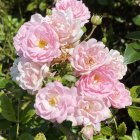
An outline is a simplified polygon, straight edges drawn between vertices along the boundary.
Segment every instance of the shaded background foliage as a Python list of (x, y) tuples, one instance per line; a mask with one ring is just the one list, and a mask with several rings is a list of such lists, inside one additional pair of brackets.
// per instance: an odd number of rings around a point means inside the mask
[[(32, 140), (35, 135), (40, 132), (43, 132), (48, 140), (53, 140), (62, 139), (64, 140), (63, 133), (58, 128), (59, 126), (46, 122), (35, 115), (35, 112), (33, 108), (33, 103), (31, 102), (34, 98), (18, 87), (15, 83), (11, 81), (10, 76), (9, 70), (12, 65), (15, 58), (17, 57), (13, 46), (13, 37), (16, 33), (21, 25), (26, 21), (30, 19), (31, 15), (37, 12), (42, 14), (44, 16), (50, 13), (50, 9), (53, 7), (55, 2), (52, 0), (0, 0), (0, 88), (1, 92), (0, 101), (0, 133), (4, 136), (9, 140), (13, 140), (17, 139), (24, 140)], [(96, 28), (92, 36), (93, 37), (104, 42), (110, 49), (118, 49), (123, 55), (126, 47), (130, 47), (129, 43), (138, 43), (136, 44), (132, 44), (140, 49), (140, 33), (138, 32), (134, 36), (129, 34), (135, 31), (140, 31), (140, 18), (136, 18), (140, 13), (140, 4), (139, 0), (83, 0), (90, 10), (91, 14), (97, 14), (103, 16), (103, 21), (101, 25)], [(140, 135), (140, 131), (133, 129), (139, 129), (140, 125), (140, 110), (135, 107), (137, 109), (135, 114), (133, 111), (135, 110), (129, 110), (125, 109), (113, 111), (118, 125), (121, 124), (119, 131), (114, 127), (112, 120), (108, 120), (107, 125), (110, 128), (106, 128), (101, 131), (102, 139), (104, 140), (106, 135), (108, 139), (117, 139), (128, 140), (131, 138), (119, 138), (118, 135), (123, 136), (126, 134), (131, 135), (134, 140), (140, 140)], [(140, 62), (138, 61), (128, 65), (128, 71), (126, 75), (122, 80), (122, 81), (128, 88), (132, 87), (131, 91), (132, 96), (136, 98), (140, 97)], [(86, 34), (90, 33), (92, 27), (92, 23), (88, 23), (86, 26), (87, 31)], [(138, 53), (135, 60), (140, 60), (140, 53)], [(134, 106), (135, 105), (139, 106), (140, 101), (138, 102), (134, 102)], [(3, 105), (3, 100), (7, 102), (7, 106)], [(126, 131), (124, 134), (120, 134), (120, 130)], [(4, 112), (3, 108), (7, 109), (9, 111)], [(134, 137), (135, 132), (139, 137)], [(127, 56), (131, 55), (130, 53), (126, 54)], [(63, 124), (69, 127), (69, 124)], [(125, 121), (125, 125), (121, 123)], [(75, 128), (76, 132), (79, 128)], [(135, 88), (134, 85), (139, 85)], [(111, 131), (114, 129), (114, 132)], [(125, 128), (127, 125), (127, 129)]]

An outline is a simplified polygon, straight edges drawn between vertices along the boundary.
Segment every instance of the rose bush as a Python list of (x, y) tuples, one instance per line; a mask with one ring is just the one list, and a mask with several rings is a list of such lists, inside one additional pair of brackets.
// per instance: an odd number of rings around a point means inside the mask
[[(27, 138), (32, 140), (34, 135), (36, 135), (34, 139), (37, 140), (46, 138), (51, 140), (56, 139), (62, 140), (66, 139), (70, 140), (79, 139), (88, 140), (101, 138), (120, 139), (131, 138), (125, 134), (127, 134), (127, 119), (122, 117), (130, 115), (134, 121), (139, 121), (138, 116), (134, 116), (134, 111), (139, 109), (136, 105), (140, 102), (137, 94), (139, 90), (137, 87), (132, 88), (131, 92), (125, 85), (123, 78), (127, 72), (127, 65), (130, 60), (125, 57), (118, 51), (105, 44), (105, 39), (98, 41), (92, 36), (97, 26), (100, 27), (102, 21), (102, 17), (94, 14), (91, 17), (91, 13), (86, 5), (80, 0), (59, 0), (54, 3), (52, 8), (47, 9), (47, 15), (43, 17), (43, 16), (37, 13), (31, 16), (31, 19), (23, 24), (19, 29), (13, 40), (13, 43), (16, 51), (17, 57), (10, 69), (12, 81), (10, 79), (3, 87), (7, 88), (1, 90), (0, 95), (0, 122), (4, 123), (5, 127), (9, 126), (9, 140), (16, 139), (21, 140)], [(91, 33), (86, 32), (86, 22), (89, 26), (92, 25)], [(8, 136), (8, 132), (2, 129), (2, 135), (6, 137)], [(120, 118), (126, 120), (119, 125)], [(128, 111), (128, 113), (121, 114), (119, 113), (122, 111)], [(133, 133), (140, 133), (136, 130), (133, 130), (132, 136), (133, 138)], [(11, 99), (16, 106), (16, 108), (13, 108)], [(9, 121), (5, 123), (1, 121), (1, 119), (5, 121), (5, 119)], [(104, 36), (106, 31), (105, 32), (102, 28)], [(125, 55), (128, 53), (126, 49)]]

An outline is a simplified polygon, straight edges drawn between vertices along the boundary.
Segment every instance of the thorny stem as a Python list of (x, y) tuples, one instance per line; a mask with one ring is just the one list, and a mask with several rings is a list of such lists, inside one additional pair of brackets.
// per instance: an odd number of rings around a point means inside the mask
[(116, 131), (118, 127), (117, 124), (116, 119), (113, 115), (113, 120), (115, 125)]
[(16, 138), (18, 138), (19, 132), (19, 109), (20, 103), (20, 99), (18, 99), (18, 103), (17, 114), (17, 127), (16, 134)]
[(140, 107), (132, 106), (130, 106), (126, 108), (128, 108), (139, 109), (140, 111)]
[(117, 130), (118, 126), (117, 125), (116, 119), (113, 113), (111, 111), (111, 113), (113, 117), (112, 119), (114, 122), (116, 130)]
[(93, 25), (92, 28), (91, 32), (90, 33), (84, 40), (85, 41), (89, 39), (93, 33), (97, 26)]

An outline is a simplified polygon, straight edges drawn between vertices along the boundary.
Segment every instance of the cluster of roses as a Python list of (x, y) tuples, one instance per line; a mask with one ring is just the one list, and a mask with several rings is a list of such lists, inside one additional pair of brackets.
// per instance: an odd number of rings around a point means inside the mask
[[(92, 129), (91, 133), (86, 134), (89, 139), (94, 131), (100, 131), (100, 122), (110, 117), (111, 116), (110, 109), (111, 106), (115, 108), (123, 108), (126, 106), (131, 105), (131, 99), (129, 91), (125, 87), (119, 80), (125, 75), (127, 68), (123, 62), (123, 58), (117, 50), (109, 50), (102, 42), (98, 42), (94, 38), (80, 43), (80, 39), (83, 34), (82, 28), (90, 17), (90, 13), (88, 9), (82, 1), (74, 0), (58, 0), (55, 6), (52, 10), (52, 14), (44, 17), (38, 14), (33, 15), (30, 21), (22, 25), (14, 39), (14, 46), (19, 57), (14, 63), (11, 71), (12, 79), (18, 83), (20, 87), (32, 94), (36, 95), (35, 104), (36, 113), (41, 117), (52, 122), (62, 123), (65, 119), (71, 121), (73, 125), (78, 126), (76, 125), (90, 126)], [(61, 62), (62, 58), (63, 61), (68, 60), (74, 69), (74, 75), (81, 78), (76, 82), (75, 87), (69, 88), (63, 85), (58, 81), (47, 83), (43, 88), (43, 80), (50, 76), (56, 76), (48, 70), (53, 64)]]

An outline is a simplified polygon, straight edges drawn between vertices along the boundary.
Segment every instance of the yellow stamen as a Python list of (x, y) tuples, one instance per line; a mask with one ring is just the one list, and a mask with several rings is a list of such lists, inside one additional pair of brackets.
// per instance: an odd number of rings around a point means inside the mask
[(101, 78), (99, 74), (95, 74), (94, 79), (94, 80), (99, 82), (101, 79)]
[(57, 102), (56, 98), (55, 97), (50, 99), (49, 98), (49, 103), (51, 106), (55, 106)]
[(101, 82), (102, 80), (101, 76), (99, 74), (95, 74), (93, 77), (93, 84), (95, 84)]
[(88, 57), (85, 61), (86, 64), (90, 66), (94, 64), (94, 60), (90, 57)]
[(40, 40), (39, 40), (38, 45), (39, 48), (45, 48), (45, 45), (46, 47), (48, 43), (46, 42), (48, 41)]

